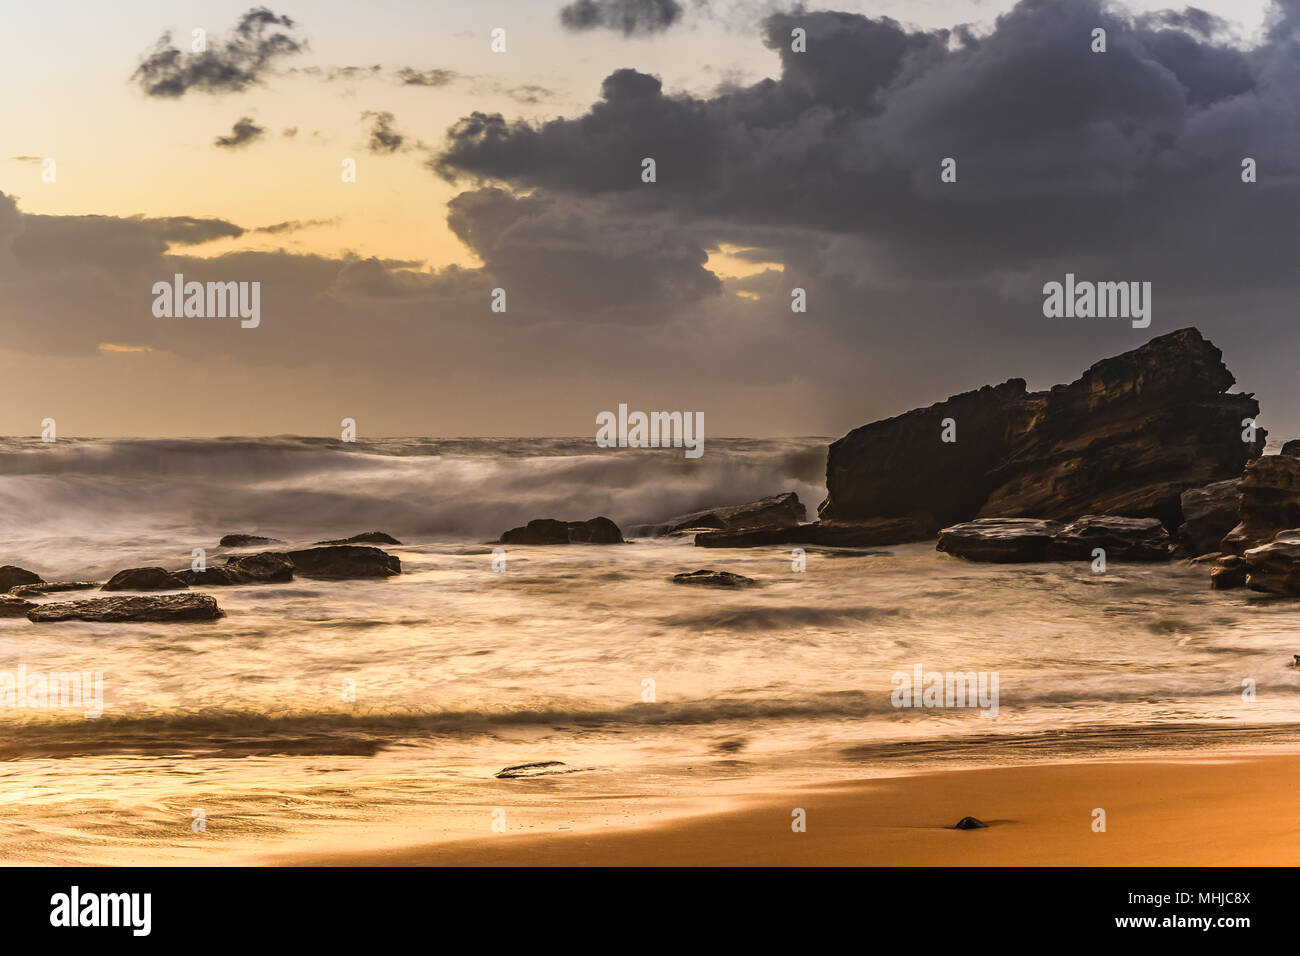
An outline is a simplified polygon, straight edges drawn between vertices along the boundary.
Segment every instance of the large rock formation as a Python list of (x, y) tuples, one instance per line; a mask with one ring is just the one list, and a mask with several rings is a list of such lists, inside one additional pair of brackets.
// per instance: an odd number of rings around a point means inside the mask
[(1219, 549), (1226, 553), (1241, 554), (1251, 548), (1271, 541), (1279, 531), (1300, 527), (1300, 458), (1284, 455), (1259, 457), (1247, 465), (1239, 486), (1241, 497), (1238, 513), (1239, 521), (1223, 538)]
[[(1073, 383), (1030, 394), (1019, 379), (953, 397), (948, 401), (856, 429), (830, 446), (827, 471), (828, 497), (819, 510), (822, 519), (855, 520), (928, 511), (944, 524), (984, 517), (1031, 516), (1068, 521), (1085, 514), (1157, 517), (1170, 529), (1182, 522), (1181, 492), (1240, 475), (1245, 463), (1262, 451), (1266, 432), (1257, 428), (1254, 442), (1243, 442), (1243, 420), (1258, 415), (1258, 404), (1250, 394), (1228, 394), (1235, 379), (1222, 362), (1220, 351), (1191, 328), (1158, 337), (1137, 349), (1095, 364)], [(956, 442), (941, 441), (944, 418), (954, 422)]]

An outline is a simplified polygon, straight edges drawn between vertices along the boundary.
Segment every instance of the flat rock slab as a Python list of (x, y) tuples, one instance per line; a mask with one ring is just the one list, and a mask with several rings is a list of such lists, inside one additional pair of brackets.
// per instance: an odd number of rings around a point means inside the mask
[(270, 544), (283, 544), (281, 540), (253, 534), (233, 533), (222, 537), (219, 542), (219, 547), (229, 548), (259, 546)]
[(1084, 516), (1069, 524), (1052, 538), (1047, 553), (1049, 560), (1091, 560), (1095, 549), (1101, 548), (1107, 557), (1132, 561), (1162, 561), (1171, 559), (1173, 544), (1172, 538), (1159, 519), (1089, 515)]
[(37, 623), (75, 620), (93, 622), (175, 622), (212, 620), (222, 617), (223, 613), (213, 598), (205, 594), (189, 593), (177, 595), (117, 597), (38, 605), (27, 613), (28, 619)]
[(9, 596), (0, 596), (0, 618), (25, 617), (29, 611), (38, 606), (34, 603), (17, 597)]
[(317, 545), (377, 544), (399, 545), (403, 542), (386, 533), (378, 531), (355, 534), (348, 538), (316, 542)]
[(514, 779), (552, 775), (567, 774), (581, 772), (584, 768), (573, 768), (559, 761), (539, 761), (506, 767), (494, 776), (499, 779)]
[(1028, 518), (982, 518), (941, 529), (936, 549), (973, 561), (1004, 563), (1045, 561), (1052, 539), (1063, 530), (1064, 526), (1056, 521)]
[(685, 572), (674, 575), (673, 583), (678, 584), (722, 588), (741, 588), (757, 586), (757, 582), (753, 579), (732, 572), (707, 569), (703, 569), (692, 572)]
[(10, 595), (16, 597), (26, 597), (41, 596), (46, 594), (80, 590), (87, 590), (99, 588), (100, 582), (47, 582), (45, 583), (24, 585), (13, 588), (9, 591)]

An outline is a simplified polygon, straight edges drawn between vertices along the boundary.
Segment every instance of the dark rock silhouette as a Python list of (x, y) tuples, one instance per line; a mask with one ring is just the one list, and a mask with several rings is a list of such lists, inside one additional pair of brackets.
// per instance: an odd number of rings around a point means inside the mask
[(1238, 513), (1239, 521), (1222, 539), (1220, 550), (1226, 553), (1241, 554), (1251, 548), (1270, 542), (1279, 531), (1300, 527), (1300, 458), (1279, 455), (1256, 458), (1247, 465), (1239, 485), (1241, 496)]
[(556, 519), (534, 519), (525, 526), (512, 529), (503, 533), (497, 543), (517, 545), (549, 545), (574, 543), (617, 544), (624, 541), (621, 531), (610, 518), (599, 516), (585, 521), (560, 521)]
[(963, 817), (963, 818), (955, 824), (954, 829), (965, 830), (987, 828), (988, 824), (972, 816)]
[(658, 536), (701, 530), (737, 532), (765, 528), (794, 528), (807, 519), (807, 511), (795, 493), (782, 493), (744, 504), (694, 512), (676, 517), (657, 525), (644, 525), (633, 528), (630, 533), (634, 536)]
[(685, 572), (674, 575), (672, 582), (678, 584), (724, 588), (740, 588), (756, 586), (757, 582), (750, 578), (731, 572), (708, 569), (703, 569), (692, 572)]
[(100, 582), (44, 582), (37, 584), (23, 585), (10, 589), (9, 594), (15, 597), (31, 597), (68, 591), (92, 589), (100, 587)]
[(74, 620), (93, 622), (172, 622), (210, 620), (222, 617), (223, 613), (212, 596), (196, 593), (178, 595), (101, 598), (72, 602), (51, 603), (38, 605), (27, 613), (28, 620), (39, 623)]
[(223, 566), (210, 566), (201, 571), (185, 569), (173, 573), (189, 585), (223, 586), (258, 583), (280, 583), (293, 580), (294, 564), (288, 554), (273, 552), (261, 552), (255, 554), (241, 555), (228, 558)]
[(305, 576), (328, 578), (359, 578), (384, 577), (401, 574), (401, 564), (399, 558), (375, 547), (354, 545), (316, 547), (288, 552), (288, 556), (295, 570)]
[(252, 534), (232, 533), (222, 537), (219, 542), (219, 547), (239, 547), (260, 546), (270, 544), (279, 544), (284, 543), (278, 539)]
[(1047, 549), (1048, 560), (1093, 560), (1094, 550), (1101, 547), (1107, 560), (1148, 561), (1162, 561), (1171, 559), (1173, 544), (1171, 536), (1158, 519), (1086, 515), (1069, 524), (1053, 537)]
[(114, 575), (101, 588), (105, 591), (140, 590), (176, 590), (188, 588), (188, 583), (174, 574), (160, 567), (148, 567), (123, 570)]
[(1178, 552), (1187, 556), (1197, 556), (1217, 551), (1223, 538), (1238, 522), (1238, 511), (1241, 499), (1240, 478), (1235, 478), (1184, 491), (1181, 496), (1183, 523), (1178, 529)]
[(375, 544), (400, 545), (400, 541), (386, 533), (378, 531), (355, 534), (349, 538), (316, 542), (319, 545)]
[(6, 592), (15, 587), (23, 585), (32, 585), (44, 583), (42, 578), (33, 572), (13, 565), (0, 566), (0, 593)]

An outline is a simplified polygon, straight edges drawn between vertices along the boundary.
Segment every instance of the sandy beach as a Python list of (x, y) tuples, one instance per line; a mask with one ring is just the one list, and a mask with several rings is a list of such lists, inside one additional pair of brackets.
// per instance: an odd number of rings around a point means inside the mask
[[(755, 795), (702, 812), (644, 825), (510, 835), (493, 833), (477, 839), (359, 851), (310, 853), (261, 859), (260, 863), (296, 865), (563, 865), (665, 866), (669, 865), (1138, 866), (1297, 865), (1300, 861), (1300, 751), (1208, 757), (1093, 761), (923, 773)], [(989, 823), (988, 829), (956, 830), (952, 825), (969, 814)], [(806, 810), (807, 832), (792, 832), (792, 810)], [(1093, 811), (1106, 810), (1106, 832), (1093, 832)]]

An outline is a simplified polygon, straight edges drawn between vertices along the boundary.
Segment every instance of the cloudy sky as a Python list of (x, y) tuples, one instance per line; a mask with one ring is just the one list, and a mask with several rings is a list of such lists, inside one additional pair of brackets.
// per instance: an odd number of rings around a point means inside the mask
[[(601, 409), (703, 410), (709, 435), (827, 435), (1013, 375), (1045, 388), (1159, 333), (1194, 324), (1220, 346), (1242, 389), (1256, 391), (1275, 438), (1299, 435), (1300, 1), (1215, 0), (1193, 10), (1075, 0), (888, 0), (802, 7), (761, 0), (559, 0), (224, 2), (53, 0), (7, 9), (0, 54), (7, 98), (0, 147), (0, 434), (38, 434), (42, 418), (55, 417), (61, 435), (338, 434), (341, 417), (356, 418), (360, 435), (591, 435)], [(1045, 319), (1041, 286), (1068, 273), (1095, 280), (1151, 281), (1153, 324), (1143, 331), (1120, 319)], [(154, 317), (152, 286), (180, 272), (188, 279), (261, 282), (261, 327), (242, 330), (237, 320)], [(807, 289), (807, 313), (790, 311), (792, 288)], [(957, 182), (939, 181), (943, 158), (957, 159)], [(1243, 158), (1257, 161), (1258, 182), (1241, 182)], [(641, 182), (642, 158), (655, 158), (657, 182)], [(1107, 30), (1107, 52), (1091, 52), (1093, 28)], [(492, 289), (506, 289), (507, 312), (491, 312)], [(807, 52), (791, 51), (792, 29), (806, 29)], [(495, 28), (505, 29), (505, 52), (491, 50)], [(356, 160), (356, 182), (340, 176), (345, 159)]]

